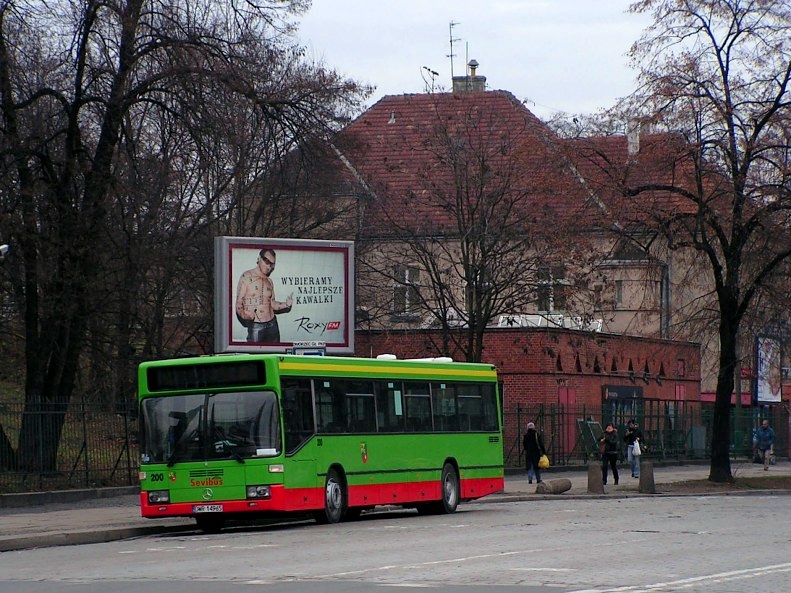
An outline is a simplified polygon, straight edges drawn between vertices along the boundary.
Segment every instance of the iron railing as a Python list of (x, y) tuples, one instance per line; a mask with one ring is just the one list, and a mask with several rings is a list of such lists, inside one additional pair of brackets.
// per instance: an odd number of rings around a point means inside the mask
[[(129, 411), (109, 412), (104, 405), (80, 402), (66, 407), (55, 404), (0, 404), (0, 493), (55, 490), (134, 485), (137, 479), (137, 421)], [(28, 433), (20, 438), (23, 428)], [(50, 449), (46, 443), (55, 443)]]
[[(23, 492), (136, 485), (138, 467), (137, 420), (132, 411), (110, 412), (102, 405), (79, 402), (64, 409), (49, 405), (0, 404), (0, 493)], [(613, 421), (622, 434), (627, 420), (633, 417), (637, 419), (644, 436), (647, 457), (660, 460), (676, 459), (681, 460), (704, 459), (710, 455), (711, 428), (713, 413), (710, 403), (642, 400), (635, 404), (572, 407), (544, 404), (511, 406), (504, 411), (504, 459), (507, 468), (523, 467), (522, 437), (528, 421), (535, 422), (542, 435), (554, 466), (583, 464), (597, 458), (597, 440), (604, 422)], [(735, 458), (751, 457), (753, 430), (766, 415), (777, 434), (775, 452), (782, 457), (789, 456), (789, 414), (786, 408), (774, 407), (770, 409), (735, 408), (730, 418), (732, 454)], [(33, 431), (34, 444), (56, 439), (57, 447), (55, 457), (37, 459), (36, 455), (45, 456), (44, 447), (34, 446), (33, 454), (19, 455), (20, 435), (23, 424)], [(57, 429), (62, 418), (62, 426), (58, 434), (49, 433)]]
[[(570, 465), (583, 464), (598, 457), (598, 439), (606, 422), (613, 422), (621, 435), (625, 433), (626, 424), (630, 418), (636, 419), (643, 435), (644, 457), (659, 460), (684, 460), (705, 459), (710, 456), (713, 414), (712, 404), (697, 402), (657, 400), (630, 400), (628, 404), (622, 401), (615, 404), (609, 402), (601, 406), (566, 406), (551, 404), (520, 405), (504, 411), (504, 454), (506, 468), (524, 466), (522, 438), (528, 422), (534, 422), (541, 433), (553, 465)], [(730, 423), (731, 453), (734, 458), (752, 457), (752, 434), (762, 418), (767, 417), (776, 434), (775, 453), (783, 458), (789, 456), (789, 409), (778, 406), (770, 408), (735, 408), (731, 410)], [(625, 444), (621, 453), (625, 459)]]

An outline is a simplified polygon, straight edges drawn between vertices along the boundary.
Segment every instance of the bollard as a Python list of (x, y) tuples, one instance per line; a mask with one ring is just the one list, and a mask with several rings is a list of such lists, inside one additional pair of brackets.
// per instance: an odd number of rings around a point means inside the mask
[(569, 490), (570, 490), (572, 485), (569, 479), (562, 478), (553, 480), (545, 481), (538, 483), (536, 489), (536, 494), (560, 494)]
[(602, 475), (601, 466), (597, 464), (588, 464), (588, 493), (599, 494), (605, 494), (604, 487), (602, 480)]
[(640, 465), (639, 492), (645, 494), (656, 494), (656, 489), (654, 476), (653, 463), (650, 461), (643, 461), (641, 458)]

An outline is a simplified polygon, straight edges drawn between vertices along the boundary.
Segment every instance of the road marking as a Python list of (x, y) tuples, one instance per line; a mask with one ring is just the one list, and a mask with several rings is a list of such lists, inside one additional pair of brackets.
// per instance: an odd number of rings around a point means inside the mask
[(562, 568), (547, 568), (536, 567), (532, 568), (521, 568), (509, 569), (515, 571), (538, 572), (574, 572), (578, 569)]
[(570, 593), (625, 593), (633, 591), (656, 591), (668, 588), (669, 591), (676, 591), (680, 588), (688, 588), (701, 584), (708, 585), (743, 579), (754, 578), (777, 573), (791, 572), (791, 563), (780, 564), (712, 574), (645, 585), (624, 586), (620, 587), (576, 590)]
[[(380, 572), (392, 570), (419, 569), (423, 567), (447, 564), (457, 564), (480, 560), (486, 560), (494, 558), (502, 558), (510, 556), (534, 554), (537, 553), (549, 553), (561, 551), (565, 551), (567, 547), (557, 547), (553, 548), (541, 548), (507, 551), (489, 554), (484, 554), (418, 563), (395, 565), (388, 565), (322, 575), (318, 575), (312, 578), (336, 578), (375, 572)], [(643, 541), (642, 537), (641, 538), (625, 539), (602, 544), (602, 546), (611, 547), (609, 546), (619, 547), (629, 543), (639, 542)]]

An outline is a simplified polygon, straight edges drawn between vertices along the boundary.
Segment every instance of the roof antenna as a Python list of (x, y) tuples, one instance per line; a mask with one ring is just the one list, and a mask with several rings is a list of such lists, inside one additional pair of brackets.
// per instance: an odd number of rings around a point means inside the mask
[(453, 38), (453, 27), (459, 24), (458, 22), (450, 21), (449, 26), (449, 31), (450, 53), (445, 56), (450, 58), (451, 74), (451, 78), (453, 78), (454, 74), (453, 58), (455, 57), (454, 48), (454, 43), (461, 40), (458, 38)]
[(426, 66), (423, 66), (422, 69), (426, 71), (430, 79), (430, 83), (424, 78), (424, 82), (429, 89), (430, 87), (430, 92), (434, 94), (435, 86), (435, 80), (439, 73), (433, 70)]

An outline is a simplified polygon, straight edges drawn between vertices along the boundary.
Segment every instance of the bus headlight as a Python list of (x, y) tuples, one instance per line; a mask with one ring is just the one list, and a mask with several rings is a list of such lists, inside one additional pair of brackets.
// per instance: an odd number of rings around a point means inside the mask
[(161, 490), (157, 491), (148, 491), (148, 500), (149, 504), (158, 504), (169, 503), (169, 491), (165, 490)]
[(270, 498), (270, 486), (266, 485), (251, 485), (246, 487), (246, 494), (248, 499), (266, 499)]

